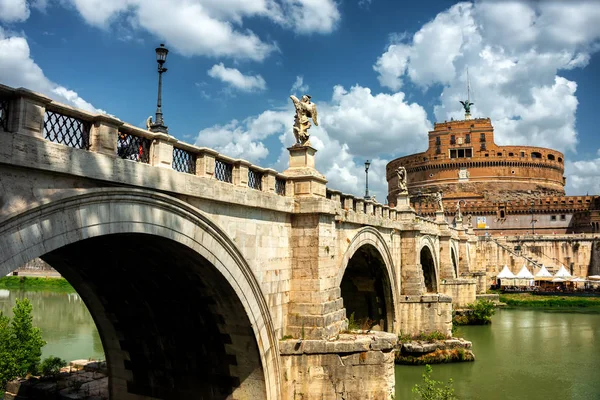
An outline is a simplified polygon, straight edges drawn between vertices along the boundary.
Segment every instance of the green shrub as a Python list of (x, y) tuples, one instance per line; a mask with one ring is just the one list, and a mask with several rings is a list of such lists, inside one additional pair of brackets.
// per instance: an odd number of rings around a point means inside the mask
[(359, 325), (358, 321), (355, 320), (355, 314), (353, 311), (350, 316), (348, 320), (348, 330), (351, 331), (360, 329), (360, 325)]
[(67, 365), (66, 361), (58, 357), (51, 356), (45, 359), (44, 359), (40, 366), (40, 370), (44, 376), (55, 376), (59, 374), (61, 368)]
[(495, 313), (495, 306), (493, 302), (489, 300), (482, 299), (473, 304), (469, 304), (468, 308), (472, 310), (475, 321), (485, 324), (491, 323), (491, 318)]
[(454, 394), (454, 390), (452, 386), (453, 382), (451, 378), (446, 385), (440, 381), (436, 381), (431, 378), (432, 369), (430, 365), (425, 365), (425, 371), (422, 376), (423, 378), (423, 385), (416, 384), (412, 389), (412, 392), (418, 395), (420, 400), (456, 400), (457, 398)]
[(42, 338), (40, 329), (33, 326), (32, 322), (33, 318), (31, 314), (32, 310), (32, 306), (28, 298), (21, 300), (16, 299), (16, 303), (13, 309), (13, 316), (12, 321), (0, 312), (0, 387), (4, 388), (7, 382), (18, 376), (25, 376), (29, 373), (35, 373), (38, 369), (41, 356), (41, 349), (45, 344)]

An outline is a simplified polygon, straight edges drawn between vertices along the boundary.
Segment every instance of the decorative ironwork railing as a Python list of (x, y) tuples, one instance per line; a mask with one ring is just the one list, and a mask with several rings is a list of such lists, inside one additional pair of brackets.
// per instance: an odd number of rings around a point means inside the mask
[(248, 186), (253, 189), (260, 190), (262, 190), (262, 180), (263, 174), (257, 171), (250, 169), (248, 169)]
[(63, 144), (72, 147), (85, 150), (89, 149), (89, 138), (91, 123), (80, 119), (55, 112), (47, 109), (44, 116), (44, 137), (52, 142)]
[(173, 155), (172, 168), (177, 171), (196, 175), (196, 155), (188, 151), (184, 150), (180, 148), (174, 147), (173, 150)]
[(285, 196), (286, 190), (286, 180), (282, 178), (276, 178), (275, 183), (275, 190), (276, 194), (280, 195)]
[(217, 180), (225, 182), (232, 183), (232, 179), (233, 165), (222, 160), (216, 159), (215, 162), (215, 171), (214, 175)]
[(123, 132), (118, 132), (117, 151), (118, 158), (136, 161), (148, 164), (150, 161), (150, 151), (151, 141), (150, 139)]
[(9, 100), (5, 98), (6, 99), (0, 99), (0, 127), (1, 127), (5, 130), (7, 129), (8, 125), (8, 110)]

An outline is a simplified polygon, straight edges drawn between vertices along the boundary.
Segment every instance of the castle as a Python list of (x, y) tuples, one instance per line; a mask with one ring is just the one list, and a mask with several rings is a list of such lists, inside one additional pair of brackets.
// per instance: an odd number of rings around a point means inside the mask
[(391, 160), (386, 167), (386, 177), (388, 184), (388, 197), (392, 202), (398, 194), (398, 178), (395, 172), (398, 167), (406, 167), (408, 187), (412, 205), (420, 213), (426, 216), (433, 216), (438, 207), (430, 199), (434, 193), (442, 192), (445, 218), (452, 224), (459, 213), (466, 217), (463, 223), (480, 235), (560, 234), (567, 233), (600, 233), (600, 196), (565, 196), (564, 155), (558, 151), (546, 148), (527, 146), (499, 146), (494, 141), (494, 129), (489, 118), (471, 119), (468, 111), (464, 120), (435, 123), (433, 130), (429, 132), (429, 145), (427, 151)]

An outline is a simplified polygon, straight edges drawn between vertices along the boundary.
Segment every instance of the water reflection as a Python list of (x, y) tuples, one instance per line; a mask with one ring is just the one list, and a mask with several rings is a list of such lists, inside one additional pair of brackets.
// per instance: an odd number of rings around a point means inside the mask
[[(600, 368), (600, 316), (599, 312), (547, 312), (540, 310), (500, 310), (493, 318), (493, 324), (489, 326), (460, 327), (460, 335), (472, 341), (476, 360), (472, 363), (433, 365), (433, 379), (445, 381), (453, 377), (457, 396), (462, 400), (475, 399), (564, 399), (583, 400), (600, 398), (600, 380), (597, 375)], [(411, 391), (413, 385), (420, 382), (424, 367), (396, 366), (396, 398), (402, 400), (415, 398)]]
[(0, 290), (0, 311), (12, 317), (12, 309), (15, 305), (16, 299), (29, 298), (33, 307), (33, 324), (41, 329), (43, 338), (47, 343), (42, 350), (44, 358), (52, 355), (60, 357), (68, 361), (76, 359), (104, 359), (104, 354), (100, 338), (94, 323), (85, 305), (77, 293), (62, 293), (38, 291), (34, 292), (29, 292), (14, 290)]

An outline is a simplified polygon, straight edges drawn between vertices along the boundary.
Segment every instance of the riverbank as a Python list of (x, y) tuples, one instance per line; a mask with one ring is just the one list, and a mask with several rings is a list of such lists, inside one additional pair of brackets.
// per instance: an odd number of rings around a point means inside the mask
[(499, 298), (501, 302), (505, 303), (510, 307), (515, 307), (554, 308), (583, 308), (587, 307), (600, 308), (600, 297), (572, 297), (556, 295), (557, 296), (538, 296), (527, 293), (512, 293), (510, 294), (500, 294)]
[(0, 289), (32, 291), (48, 291), (68, 293), (75, 292), (75, 290), (66, 279), (53, 277), (41, 277), (19, 276), (9, 276), (0, 278)]

